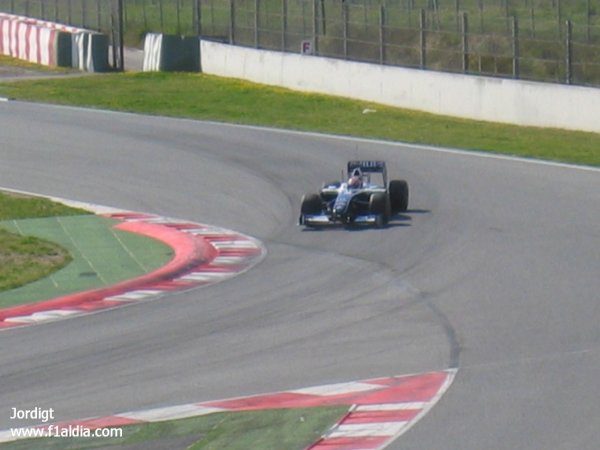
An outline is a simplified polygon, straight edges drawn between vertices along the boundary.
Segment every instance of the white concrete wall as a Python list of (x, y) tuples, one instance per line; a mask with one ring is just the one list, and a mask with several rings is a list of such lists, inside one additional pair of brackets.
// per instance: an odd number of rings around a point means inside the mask
[(315, 92), (352, 98), (399, 107), (465, 118), (522, 125), (600, 132), (600, 89), (455, 74), (385, 66), (303, 55), (253, 49), (206, 41), (201, 41), (201, 66), (204, 73), (237, 78), (309, 92)]

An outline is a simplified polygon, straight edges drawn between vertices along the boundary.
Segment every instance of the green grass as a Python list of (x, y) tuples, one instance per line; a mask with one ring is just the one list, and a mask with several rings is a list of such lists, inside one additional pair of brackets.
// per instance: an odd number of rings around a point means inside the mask
[(192, 450), (215, 450), (280, 449), (301, 450), (317, 440), (326, 430), (337, 422), (348, 410), (348, 406), (335, 407), (272, 410), (230, 413), (220, 413), (186, 419), (123, 427), (123, 437), (111, 439), (105, 438), (51, 438), (20, 441), (4, 444), (3, 448), (14, 450), (25, 449), (32, 450), (41, 449), (48, 450), (108, 448), (126, 446), (133, 448), (144, 448), (144, 443), (152, 443), (151, 448), (186, 448)]
[[(70, 79), (32, 80), (0, 84), (0, 95), (17, 99), (86, 106), (133, 112), (277, 127), (434, 145), (485, 151), (597, 166), (600, 166), (600, 134), (528, 127), (523, 127), (445, 117), (330, 96), (300, 93), (280, 88), (268, 87), (238, 80), (226, 79), (200, 74), (139, 73), (135, 74), (116, 74)], [(375, 109), (376, 113), (362, 114), (365, 108)]]
[(11, 220), (33, 218), (61, 216), (77, 215), (92, 214), (89, 212), (81, 209), (69, 207), (65, 205), (42, 198), (6, 192), (7, 193), (0, 192), (0, 220)]
[(72, 259), (67, 250), (57, 244), (29, 236), (25, 237), (0, 229), (0, 292), (10, 290), (47, 276), (68, 264)]
[(0, 54), (0, 66), (11, 67), (32, 70), (38, 72), (42, 72), (57, 73), (61, 74), (66, 73), (70, 73), (74, 72), (74, 69), (59, 67), (54, 67), (39, 65), (15, 58)]

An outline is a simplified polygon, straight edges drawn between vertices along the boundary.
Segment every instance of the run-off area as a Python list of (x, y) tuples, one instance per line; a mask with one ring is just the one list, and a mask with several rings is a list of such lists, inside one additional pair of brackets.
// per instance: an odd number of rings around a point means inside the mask
[(11, 232), (40, 238), (57, 243), (67, 249), (73, 258), (72, 262), (62, 269), (45, 278), (18, 288), (0, 293), (0, 308), (46, 300), (71, 293), (115, 284), (149, 272), (166, 264), (173, 256), (172, 249), (159, 241), (112, 228), (120, 221), (92, 215), (0, 221), (0, 226)]

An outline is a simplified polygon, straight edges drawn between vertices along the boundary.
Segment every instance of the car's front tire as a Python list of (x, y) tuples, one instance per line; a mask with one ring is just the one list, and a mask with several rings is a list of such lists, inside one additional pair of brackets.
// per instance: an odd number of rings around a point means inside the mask
[(369, 203), (369, 210), (371, 214), (377, 215), (376, 226), (380, 227), (383, 226), (389, 222), (390, 212), (390, 200), (387, 194), (381, 193), (375, 193), (370, 196)]
[(311, 214), (310, 215), (316, 214), (320, 214), (322, 211), (322, 202), (318, 194), (310, 193), (311, 194), (306, 194), (302, 197), (301, 206), (301, 215)]

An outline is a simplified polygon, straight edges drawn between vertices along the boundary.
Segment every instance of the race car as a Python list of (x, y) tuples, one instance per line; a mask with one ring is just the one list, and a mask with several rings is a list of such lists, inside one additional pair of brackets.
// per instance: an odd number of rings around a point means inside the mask
[(312, 193), (306, 194), (302, 197), (299, 224), (310, 227), (315, 227), (332, 224), (373, 224), (378, 227), (386, 225), (393, 214), (406, 211), (408, 207), (409, 191), (407, 182), (403, 180), (392, 180), (388, 183), (386, 165), (384, 161), (362, 161), (355, 160), (347, 162), (347, 177), (342, 173), (342, 180), (338, 182), (325, 183), (318, 194)]

